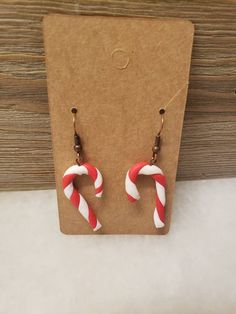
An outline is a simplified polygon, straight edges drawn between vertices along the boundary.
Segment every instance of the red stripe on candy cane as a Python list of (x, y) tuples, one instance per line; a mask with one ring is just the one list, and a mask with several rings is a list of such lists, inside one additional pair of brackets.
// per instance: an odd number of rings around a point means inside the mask
[(76, 174), (68, 174), (70, 175), (65, 175), (63, 178), (63, 183), (62, 181), (63, 189), (64, 189), (73, 181), (76, 176)]
[(128, 174), (129, 172), (129, 177), (132, 182), (135, 183), (136, 180), (140, 170), (145, 166), (149, 164), (146, 162), (141, 162), (136, 164), (129, 170)]
[(98, 175), (97, 170), (96, 168), (89, 164), (88, 163), (84, 163), (83, 166), (85, 166), (87, 169), (88, 170), (88, 174), (92, 179), (94, 181), (96, 180)]

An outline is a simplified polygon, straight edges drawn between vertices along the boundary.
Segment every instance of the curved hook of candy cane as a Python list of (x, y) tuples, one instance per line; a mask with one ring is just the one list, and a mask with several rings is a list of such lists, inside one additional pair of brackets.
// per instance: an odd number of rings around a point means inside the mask
[(65, 172), (63, 176), (62, 184), (65, 196), (69, 199), (74, 206), (88, 222), (93, 229), (94, 232), (101, 228), (101, 224), (97, 219), (92, 208), (88, 204), (82, 195), (76, 190), (74, 186), (73, 181), (77, 175), (81, 175), (85, 174), (91, 177), (94, 182), (95, 191), (96, 197), (101, 197), (103, 192), (103, 179), (101, 174), (99, 170), (90, 164), (89, 163), (85, 163), (81, 165), (74, 165), (68, 168)]
[(137, 179), (138, 175), (149, 175), (155, 180), (156, 188), (156, 206), (154, 212), (154, 223), (156, 228), (160, 228), (164, 227), (165, 217), (165, 205), (166, 201), (165, 194), (165, 187), (166, 183), (165, 181), (165, 177), (161, 169), (155, 165), (151, 165), (146, 162), (140, 162), (131, 167), (127, 173), (125, 183), (125, 187), (129, 201), (134, 202), (140, 199), (140, 195), (138, 191), (135, 183)]

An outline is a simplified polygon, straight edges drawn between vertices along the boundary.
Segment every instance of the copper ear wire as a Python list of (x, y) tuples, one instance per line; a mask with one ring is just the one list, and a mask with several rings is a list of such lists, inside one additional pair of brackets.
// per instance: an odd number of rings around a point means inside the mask
[(76, 116), (78, 109), (72, 106), (71, 111), (73, 115), (73, 120), (74, 138), (74, 149), (76, 153), (77, 158), (76, 159), (76, 163), (79, 165), (81, 165), (83, 161), (82, 154), (82, 145), (80, 135), (77, 133), (76, 128)]
[(169, 107), (172, 103), (172, 102), (188, 85), (188, 83), (182, 86), (182, 88), (178, 89), (176, 93), (171, 97), (165, 106), (165, 107), (159, 109), (159, 113), (161, 116), (161, 125), (159, 130), (155, 138), (155, 142), (153, 147), (152, 150), (153, 152), (152, 157), (150, 161), (150, 165), (152, 165), (156, 163), (157, 161), (158, 155), (161, 148), (161, 135), (164, 125), (164, 115), (166, 111), (167, 107)]
[(78, 110), (76, 109), (78, 108), (73, 107), (72, 106), (71, 111), (73, 115), (73, 125), (74, 133), (76, 134), (77, 133), (76, 130), (76, 114)]
[(159, 110), (159, 114), (161, 115), (161, 125), (158, 133), (156, 134), (159, 136), (160, 136), (164, 126), (164, 118), (165, 110), (166, 109), (162, 108)]
[(157, 162), (158, 154), (161, 148), (161, 135), (164, 125), (164, 118), (165, 110), (166, 109), (162, 108), (159, 110), (159, 114), (161, 115), (161, 125), (159, 130), (155, 138), (154, 147), (153, 145), (152, 152), (153, 152), (152, 157), (150, 161), (151, 166)]

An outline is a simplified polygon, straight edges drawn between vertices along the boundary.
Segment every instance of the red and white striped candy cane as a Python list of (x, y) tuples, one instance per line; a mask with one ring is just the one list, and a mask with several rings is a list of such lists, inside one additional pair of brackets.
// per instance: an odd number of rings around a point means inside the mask
[(74, 165), (68, 168), (65, 172), (63, 176), (62, 184), (65, 196), (69, 199), (74, 206), (88, 222), (93, 229), (93, 231), (97, 231), (101, 226), (100, 222), (97, 219), (92, 208), (88, 204), (82, 195), (76, 190), (74, 186), (73, 181), (77, 175), (81, 175), (85, 174), (91, 177), (94, 182), (96, 197), (101, 197), (103, 192), (103, 179), (101, 174), (99, 170), (90, 164), (89, 163), (85, 163), (81, 165)]
[(131, 202), (135, 202), (135, 201), (140, 199), (140, 195), (138, 191), (135, 183), (138, 175), (149, 175), (155, 180), (156, 188), (156, 206), (154, 212), (154, 223), (156, 228), (160, 228), (164, 227), (165, 219), (165, 205), (166, 201), (165, 194), (165, 188), (166, 182), (165, 177), (161, 169), (155, 165), (151, 165), (146, 162), (140, 162), (131, 167), (127, 173), (126, 177), (125, 186), (128, 198)]

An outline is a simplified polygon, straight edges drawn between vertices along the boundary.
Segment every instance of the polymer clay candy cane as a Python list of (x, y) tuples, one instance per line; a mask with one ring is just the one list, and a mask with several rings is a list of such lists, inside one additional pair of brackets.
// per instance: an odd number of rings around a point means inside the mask
[(127, 173), (125, 182), (125, 186), (127, 194), (129, 201), (134, 202), (140, 199), (140, 195), (138, 191), (135, 183), (137, 179), (138, 175), (150, 175), (154, 179), (156, 186), (156, 206), (154, 212), (154, 223), (156, 228), (160, 228), (164, 227), (165, 223), (165, 205), (166, 201), (165, 194), (165, 190), (166, 182), (165, 177), (161, 169), (157, 166), (153, 164), (146, 162), (140, 162), (131, 167)]
[(88, 204), (82, 195), (78, 191), (74, 186), (73, 182), (76, 176), (85, 174), (89, 176), (93, 180), (94, 184), (96, 197), (101, 197), (103, 192), (103, 179), (101, 174), (99, 170), (90, 164), (88, 163), (84, 163), (81, 165), (74, 165), (68, 168), (65, 172), (63, 176), (62, 184), (65, 196), (68, 198), (73, 205), (81, 214), (88, 222), (91, 227), (92, 227), (93, 231), (97, 231), (101, 228), (101, 224), (97, 219), (95, 214), (92, 208)]

